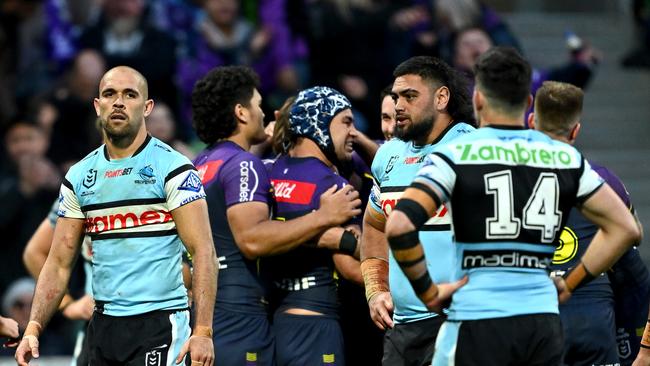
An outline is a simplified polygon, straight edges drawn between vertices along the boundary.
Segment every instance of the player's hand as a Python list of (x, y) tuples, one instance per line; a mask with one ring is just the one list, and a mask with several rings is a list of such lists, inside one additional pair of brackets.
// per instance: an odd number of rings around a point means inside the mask
[(392, 319), (393, 311), (394, 307), (392, 297), (390, 292), (384, 292), (382, 291), (371, 297), (368, 303), (371, 318), (377, 327), (382, 330), (385, 330), (394, 326)]
[(336, 184), (322, 194), (320, 198), (320, 207), (317, 211), (322, 215), (329, 224), (329, 226), (336, 226), (344, 223), (353, 217), (361, 214), (359, 194), (351, 185), (347, 185), (337, 191), (336, 190)]
[(5, 336), (11, 338), (18, 338), (20, 334), (19, 335), (19, 330), (18, 323), (13, 319), (0, 316), (0, 336)]
[(191, 336), (184, 344), (179, 355), (176, 360), (176, 364), (180, 364), (187, 353), (189, 352), (191, 359), (191, 366), (213, 366), (214, 358), (214, 348), (212, 338), (201, 336)]
[(81, 298), (73, 302), (66, 306), (62, 313), (67, 318), (73, 320), (89, 320), (92, 316), (94, 309), (94, 300), (90, 295), (86, 295)]
[(557, 290), (559, 303), (562, 304), (568, 301), (572, 294), (569, 290), (563, 277), (559, 276), (552, 278)]
[(449, 283), (443, 283), (437, 284), (437, 294), (434, 299), (429, 300), (420, 298), (425, 304), (425, 305), (429, 311), (434, 312), (438, 314), (443, 314), (443, 309), (449, 306), (450, 301), (452, 296), (457, 290), (465, 285), (468, 281), (468, 276), (464, 276), (461, 280), (455, 282)]
[(650, 349), (648, 349), (641, 347), (637, 356), (632, 365), (633, 366), (650, 366)]
[(39, 342), (37, 337), (33, 335), (24, 336), (19, 344), (15, 354), (15, 358), (19, 366), (28, 366), (29, 361), (33, 358), (39, 358)]

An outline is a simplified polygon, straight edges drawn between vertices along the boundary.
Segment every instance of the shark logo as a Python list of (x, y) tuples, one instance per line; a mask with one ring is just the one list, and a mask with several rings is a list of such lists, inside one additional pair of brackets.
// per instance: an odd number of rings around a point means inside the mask
[(138, 170), (138, 174), (141, 179), (139, 180), (135, 180), (135, 183), (140, 184), (152, 184), (156, 182), (155, 175), (153, 169), (150, 164)]

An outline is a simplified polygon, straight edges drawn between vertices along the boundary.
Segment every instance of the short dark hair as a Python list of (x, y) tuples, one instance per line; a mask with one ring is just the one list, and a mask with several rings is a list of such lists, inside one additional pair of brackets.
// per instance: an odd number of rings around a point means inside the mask
[(527, 99), (530, 94), (531, 82), (531, 68), (529, 63), (512, 47), (493, 47), (478, 58), (476, 63), (474, 72), (476, 81), (476, 86), (488, 99), (497, 108), (502, 109), (506, 112), (514, 112), (526, 107)]
[(384, 98), (388, 96), (391, 96), (392, 98), (392, 84), (389, 85), (388, 85), (383, 89), (381, 90), (380, 95), (380, 103), (383, 102)]
[(219, 140), (230, 137), (235, 131), (238, 123), (234, 113), (234, 107), (238, 104), (248, 107), (255, 90), (259, 85), (259, 79), (257, 75), (251, 68), (243, 66), (226, 66), (213, 69), (195, 84), (192, 94), (192, 118), (194, 127), (199, 138), (206, 144), (211, 144)]
[(582, 110), (584, 93), (581, 89), (573, 85), (566, 83), (550, 81), (545, 81), (536, 93), (535, 100), (534, 116), (536, 124), (540, 130), (562, 136), (568, 135), (579, 120)]
[(450, 97), (447, 107), (447, 112), (455, 122), (464, 122), (470, 124), (475, 125), (475, 120), (469, 91), (469, 87), (463, 76), (443, 61), (437, 58), (429, 56), (415, 56), (403, 62), (397, 66), (393, 73), (394, 78), (406, 75), (418, 75), (425, 81), (431, 82), (433, 90), (445, 85), (449, 89)]

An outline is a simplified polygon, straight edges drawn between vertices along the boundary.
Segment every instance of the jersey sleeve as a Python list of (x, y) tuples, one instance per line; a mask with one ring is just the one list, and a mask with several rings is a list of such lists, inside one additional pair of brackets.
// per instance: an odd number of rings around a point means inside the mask
[(58, 218), (59, 201), (58, 199), (53, 202), (53, 203), (48, 213), (46, 219), (47, 217), (48, 222), (52, 227), (56, 227), (56, 222)]
[(224, 191), (226, 207), (241, 203), (254, 201), (268, 203), (269, 195), (271, 188), (266, 167), (260, 159), (251, 154), (241, 154), (229, 160), (221, 169), (220, 176), (221, 183)]
[(632, 205), (631, 200), (629, 193), (620, 179), (612, 172), (608, 169), (604, 167), (597, 167), (596, 165), (592, 165), (592, 169), (602, 178), (614, 191), (623, 201), (627, 208), (632, 209)]
[(381, 192), (380, 183), (383, 178), (384, 170), (384, 160), (383, 148), (388, 145), (384, 143), (379, 149), (376, 154), (371, 166), (371, 171), (373, 179), (373, 186), (370, 191), (368, 203), (370, 208), (378, 212), (383, 214), (381, 207)]
[(59, 206), (57, 213), (58, 216), (61, 217), (79, 219), (84, 219), (85, 216), (81, 210), (78, 198), (75, 192), (73, 184), (70, 181), (70, 173), (64, 178), (62, 183), (58, 200)]
[(584, 167), (581, 175), (579, 181), (577, 196), (579, 202), (583, 202), (587, 200), (592, 195), (603, 185), (604, 181), (596, 172), (591, 166), (587, 160), (583, 158), (583, 163)]
[(182, 164), (169, 172), (165, 178), (164, 183), (164, 189), (167, 202), (168, 210), (171, 211), (177, 208), (194, 201), (205, 198), (204, 188), (198, 173), (193, 164), (187, 160), (181, 162)]
[(439, 196), (440, 202), (448, 202), (451, 198), (451, 193), (455, 185), (456, 179), (456, 174), (451, 165), (451, 161), (444, 155), (438, 152), (433, 153), (428, 155), (425, 161), (415, 177), (414, 182), (418, 182), (427, 184), (433, 187)]

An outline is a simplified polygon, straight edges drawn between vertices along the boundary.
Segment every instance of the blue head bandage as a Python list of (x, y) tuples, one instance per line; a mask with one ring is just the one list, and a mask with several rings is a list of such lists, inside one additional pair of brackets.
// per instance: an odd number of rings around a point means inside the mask
[(291, 108), (289, 116), (290, 126), (291, 133), (295, 136), (302, 136), (313, 140), (324, 151), (333, 151), (332, 139), (330, 135), (329, 127), (331, 122), (335, 115), (344, 110), (351, 108), (351, 104), (347, 98), (342, 94), (334, 89), (328, 87), (318, 86), (301, 91)]

